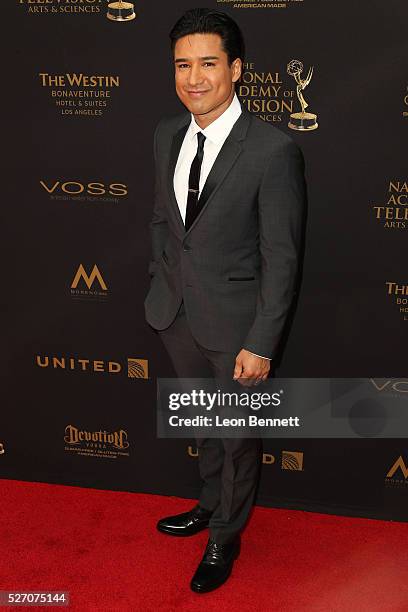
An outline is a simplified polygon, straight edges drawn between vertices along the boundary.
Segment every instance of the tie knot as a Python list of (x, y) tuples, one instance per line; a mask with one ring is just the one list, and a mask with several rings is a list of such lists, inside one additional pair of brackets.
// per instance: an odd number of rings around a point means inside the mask
[(197, 134), (198, 144), (198, 151), (201, 152), (203, 151), (204, 143), (206, 137), (202, 132), (198, 132)]

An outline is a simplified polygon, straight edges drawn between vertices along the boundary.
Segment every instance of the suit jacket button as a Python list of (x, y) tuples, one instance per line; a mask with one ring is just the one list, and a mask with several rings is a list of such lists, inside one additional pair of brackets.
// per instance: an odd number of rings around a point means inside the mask
[(187, 252), (190, 251), (191, 251), (191, 247), (187, 245), (183, 245), (183, 251)]

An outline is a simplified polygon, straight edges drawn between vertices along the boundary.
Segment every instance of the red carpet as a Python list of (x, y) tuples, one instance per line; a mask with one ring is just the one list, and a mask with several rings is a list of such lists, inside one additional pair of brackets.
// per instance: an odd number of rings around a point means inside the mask
[[(201, 557), (207, 538), (207, 531), (190, 538), (173, 538), (156, 532), (155, 523), (159, 517), (189, 509), (194, 502), (184, 499), (5, 480), (0, 480), (1, 508), (0, 590), (67, 590), (72, 595), (69, 610), (88, 611), (224, 611), (254, 612), (258, 611), (301, 612), (408, 612), (408, 524), (340, 517), (296, 511), (255, 508), (251, 521), (242, 538), (242, 550), (229, 581), (218, 590), (204, 595), (195, 594), (189, 590), (189, 580)], [(24, 607), (28, 610), (63, 610), (68, 608)]]

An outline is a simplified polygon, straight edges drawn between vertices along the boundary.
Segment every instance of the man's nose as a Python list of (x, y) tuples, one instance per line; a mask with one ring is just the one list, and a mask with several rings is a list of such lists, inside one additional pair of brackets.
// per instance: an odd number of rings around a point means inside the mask
[(189, 85), (193, 87), (198, 85), (202, 82), (203, 78), (202, 72), (201, 70), (201, 66), (194, 64), (193, 64), (190, 71), (189, 72), (189, 80), (188, 78)]

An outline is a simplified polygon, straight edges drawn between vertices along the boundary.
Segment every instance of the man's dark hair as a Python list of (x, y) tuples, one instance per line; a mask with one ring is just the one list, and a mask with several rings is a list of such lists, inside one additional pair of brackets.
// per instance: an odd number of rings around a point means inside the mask
[(173, 53), (176, 41), (185, 36), (198, 33), (213, 34), (218, 34), (222, 40), (222, 46), (228, 57), (229, 66), (237, 57), (244, 61), (245, 49), (244, 39), (241, 31), (238, 25), (230, 16), (223, 12), (214, 10), (207, 8), (195, 8), (186, 11), (174, 26), (170, 33), (171, 46)]

